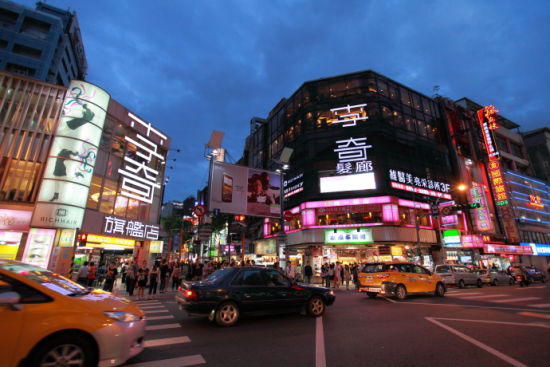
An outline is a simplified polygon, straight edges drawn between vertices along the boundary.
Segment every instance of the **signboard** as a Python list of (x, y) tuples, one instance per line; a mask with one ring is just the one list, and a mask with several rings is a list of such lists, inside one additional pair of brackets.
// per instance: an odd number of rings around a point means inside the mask
[(256, 241), (255, 246), (255, 254), (260, 255), (275, 255), (276, 253), (276, 239), (267, 239), (265, 240), (260, 240)]
[(408, 172), (393, 169), (389, 169), (390, 186), (395, 189), (418, 193), (424, 195), (448, 199), (452, 199), (450, 193), (451, 185), (447, 183), (426, 178), (414, 175)]
[(224, 213), (252, 216), (269, 217), (280, 218), (280, 205), (281, 175), (275, 172), (261, 170), (214, 161), (210, 186), (210, 198), (209, 208), (214, 209), (218, 209)]
[(461, 237), (462, 247), (471, 248), (482, 248), (484, 245), (484, 241), (482, 236), (480, 235), (464, 235), (462, 236)]
[(131, 126), (137, 123), (145, 127), (147, 132), (145, 136), (137, 133), (137, 140), (125, 135), (125, 141), (136, 148), (135, 156), (127, 155), (124, 156), (123, 167), (118, 170), (122, 177), (120, 189), (120, 194), (141, 201), (145, 203), (152, 204), (155, 192), (161, 187), (159, 176), (159, 171), (153, 168), (160, 162), (164, 162), (165, 156), (159, 153), (157, 144), (150, 139), (152, 133), (161, 139), (161, 144), (168, 138), (157, 130), (149, 123), (145, 122), (136, 116), (129, 112), (128, 115), (131, 119)]
[(502, 245), (494, 245), (488, 244), (484, 246), (484, 252), (489, 253), (512, 254), (527, 255), (531, 255), (533, 252), (531, 246), (524, 246)]
[(110, 234), (136, 238), (140, 239), (155, 240), (159, 238), (160, 227), (157, 225), (145, 224), (142, 222), (135, 220), (130, 220), (113, 216), (104, 216), (103, 233), (106, 234)]
[(352, 105), (354, 106), (349, 105), (342, 107), (335, 108), (331, 109), (332, 116), (326, 120), (328, 123), (334, 125), (342, 123), (342, 127), (356, 126), (358, 121), (364, 121), (368, 119), (367, 113), (365, 108), (367, 104)]
[(442, 232), (443, 242), (446, 248), (447, 247), (461, 247), (461, 242), (460, 231), (458, 230), (443, 230)]
[(110, 97), (104, 90), (92, 84), (81, 81), (72, 81), (65, 96), (62, 113), (51, 147), (47, 160), (42, 183), (38, 194), (36, 207), (32, 219), (31, 225), (38, 227), (69, 228), (75, 229), (81, 227), (90, 184), (97, 156), (97, 152), (102, 132)]
[(534, 255), (541, 256), (550, 256), (550, 244), (546, 244), (528, 243), (522, 243), (519, 245), (526, 246), (530, 246)]
[(374, 172), (368, 172), (370, 173), (365, 173), (341, 176), (320, 177), (320, 192), (322, 193), (341, 192), (348, 191), (371, 190), (376, 189), (376, 185)]
[(31, 228), (29, 232), (22, 260), (23, 262), (45, 268), (47, 268), (56, 232), (56, 229), (43, 229)]
[(362, 244), (373, 243), (372, 228), (351, 228), (349, 229), (327, 229), (324, 234), (325, 244)]
[(159, 254), (157, 253), (162, 253), (163, 247), (163, 241), (151, 241), (150, 243), (149, 252), (152, 253)]
[(367, 153), (367, 149), (372, 148), (372, 145), (367, 145), (366, 143), (367, 137), (357, 138), (349, 137), (351, 138), (336, 141), (337, 147), (334, 152), (338, 153), (338, 162), (336, 166), (336, 173), (342, 175), (342, 174), (365, 173), (374, 171), (372, 161), (368, 160)]
[(286, 198), (302, 192), (304, 189), (303, 173), (301, 173), (289, 179), (285, 179), (283, 183), (283, 189), (284, 197)]
[(135, 244), (134, 240), (127, 239), (114, 237), (101, 236), (92, 234), (88, 234), (87, 237), (87, 242), (90, 243), (90, 242), (95, 243), (114, 244), (126, 246), (130, 248), (133, 248)]
[(206, 207), (203, 205), (196, 205), (193, 211), (197, 216), (201, 217), (205, 215), (206, 211)]
[(5, 209), (0, 209), (0, 230), (10, 230), (14, 231), (19, 230), (25, 231), (29, 229), (30, 224), (32, 215), (32, 211), (13, 210)]
[(440, 214), (440, 222), (442, 226), (455, 225), (459, 224), (458, 223), (458, 216), (451, 211), (453, 211), (453, 207), (455, 203), (454, 201), (449, 201), (444, 203), (440, 203), (438, 207), (438, 210)]
[(498, 129), (497, 118), (497, 113), (499, 112), (495, 107), (491, 105), (483, 108), (477, 111), (478, 117), (481, 127), (482, 133), (484, 140), (487, 152), (490, 160), (495, 160), (499, 159), (500, 155), (497, 149), (496, 142), (493, 135), (492, 130)]
[(480, 232), (492, 231), (493, 227), (486, 196), (486, 186), (482, 184), (475, 182), (471, 182), (471, 188), (469, 192), (470, 198), (470, 203), (479, 203), (479, 208), (474, 209), (470, 209), (470, 213), (474, 220), (474, 225), (476, 230)]

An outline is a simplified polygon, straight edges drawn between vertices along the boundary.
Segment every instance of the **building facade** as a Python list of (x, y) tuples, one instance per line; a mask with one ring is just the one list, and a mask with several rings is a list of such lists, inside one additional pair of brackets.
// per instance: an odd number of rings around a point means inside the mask
[(0, 246), (0, 256), (19, 259), (65, 273), (70, 270), (73, 259), (76, 265), (86, 261), (102, 263), (113, 260), (120, 261), (131, 258), (146, 258), (150, 252), (161, 252), (159, 218), (164, 177), (165, 158), (169, 147), (169, 138), (150, 124), (110, 97), (107, 92), (92, 84), (80, 81), (72, 81), (68, 89), (0, 72), (2, 83), (0, 113), (5, 134), (2, 135), (2, 164), (0, 172), (2, 178), (2, 193), (0, 204), (3, 242)]
[(85, 79), (87, 64), (80, 29), (76, 13), (63, 10), (41, 2), (37, 3), (35, 10), (9, 1), (0, 0), (0, 70), (4, 70), (20, 75), (59, 85), (68, 86), (72, 79)]
[(535, 177), (548, 183), (550, 183), (550, 128), (546, 127), (545, 128), (537, 129), (523, 133), (522, 134), (532, 165)]

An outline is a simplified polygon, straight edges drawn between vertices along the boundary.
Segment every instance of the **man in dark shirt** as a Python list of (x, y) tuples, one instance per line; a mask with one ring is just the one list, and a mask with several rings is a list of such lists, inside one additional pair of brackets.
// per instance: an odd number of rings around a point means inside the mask
[(167, 280), (168, 279), (169, 267), (166, 259), (163, 259), (161, 263), (160, 270), (160, 293), (164, 293), (165, 291)]
[(116, 263), (115, 262), (111, 262), (105, 273), (105, 281), (104, 288), (102, 288), (106, 291), (112, 292), (113, 290), (114, 283), (118, 274), (118, 271), (116, 267)]

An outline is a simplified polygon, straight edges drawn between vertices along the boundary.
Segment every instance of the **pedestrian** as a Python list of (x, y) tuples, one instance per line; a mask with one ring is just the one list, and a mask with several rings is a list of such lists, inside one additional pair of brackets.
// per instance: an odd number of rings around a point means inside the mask
[(347, 263), (344, 267), (343, 272), (343, 279), (345, 283), (346, 287), (346, 290), (349, 290), (349, 284), (352, 278), (352, 275), (351, 270), (348, 264)]
[(333, 279), (334, 275), (334, 264), (327, 264), (327, 268), (326, 283), (326, 287), (330, 288), (331, 287), (331, 283)]
[(358, 264), (354, 263), (352, 267), (352, 274), (353, 282), (355, 285), (356, 289), (358, 289), (358, 266), (359, 268)]
[(165, 292), (166, 284), (168, 276), (169, 268), (166, 259), (163, 259), (160, 266), (160, 293), (164, 293)]
[(114, 283), (118, 274), (118, 273), (115, 262), (111, 262), (105, 273), (105, 281), (104, 285), (103, 290), (110, 292), (112, 292), (113, 291)]
[(85, 261), (78, 271), (77, 276), (77, 282), (83, 286), (87, 286), (88, 284), (89, 265), (87, 261)]
[(181, 268), (178, 266), (180, 265), (176, 265), (173, 270), (171, 275), (172, 279), (172, 291), (177, 290), (180, 285), (181, 281)]
[(308, 264), (304, 267), (304, 271), (305, 279), (306, 283), (310, 284), (311, 282), (311, 278), (313, 274), (312, 268), (310, 264)]
[(159, 264), (156, 261), (152, 269), (149, 274), (149, 286), (148, 299), (153, 299), (155, 298), (157, 293), (158, 281), (160, 270)]
[(149, 272), (149, 270), (147, 267), (146, 259), (145, 261), (144, 259), (141, 266), (138, 270), (137, 279), (138, 290), (137, 295), (137, 299), (140, 300), (144, 299), (144, 290), (147, 284)]
[(303, 279), (302, 274), (302, 268), (300, 264), (301, 263), (297, 263), (295, 271), (295, 278), (296, 282), (302, 282)]
[(129, 295), (129, 296), (133, 296), (134, 289), (135, 289), (137, 273), (135, 264), (132, 260), (126, 270), (126, 276), (125, 280), (126, 284), (126, 289)]
[(88, 279), (88, 285), (89, 287), (93, 287), (94, 286), (94, 282), (96, 278), (96, 268), (94, 262), (90, 262), (89, 266)]
[(287, 261), (285, 272), (288, 278), (289, 278), (292, 280), (294, 280), (296, 275), (296, 267), (292, 263), (290, 260), (288, 263)]
[(121, 283), (124, 284), (126, 280), (126, 271), (128, 266), (128, 262), (124, 262), (121, 268)]

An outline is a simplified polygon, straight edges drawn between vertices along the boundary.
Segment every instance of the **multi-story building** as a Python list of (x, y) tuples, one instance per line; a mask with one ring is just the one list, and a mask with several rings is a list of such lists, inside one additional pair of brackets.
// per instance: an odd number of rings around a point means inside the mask
[(80, 30), (76, 13), (63, 10), (41, 2), (37, 3), (35, 10), (9, 1), (0, 0), (0, 70), (4, 70), (20, 75), (59, 85), (68, 86), (71, 80), (76, 79), (84, 80), (86, 74), (87, 66)]
[[(432, 208), (451, 200), (457, 193), (458, 182), (452, 172), (444, 125), (436, 105), (432, 99), (373, 71), (365, 71), (306, 82), (291, 96), (280, 101), (266, 119), (254, 118), (251, 123), (251, 133), (247, 140), (244, 157), (245, 164), (252, 167), (275, 170), (279, 168), (277, 160), (285, 146), (294, 149), (283, 183), (287, 258), (297, 257), (306, 262), (311, 262), (316, 270), (326, 261), (357, 262), (371, 260), (407, 259), (417, 261), (429, 266), (441, 260), (437, 221), (429, 215)], [(280, 229), (279, 221), (264, 221), (264, 239), (256, 242), (256, 254), (274, 257), (277, 247), (276, 236)]]
[(85, 82), (73, 81), (68, 89), (58, 86), (0, 72), (0, 121), (3, 131), (0, 142), (1, 163), (0, 170), (0, 210), (2, 243), (0, 247), (0, 257), (15, 258), (50, 268), (59, 272), (67, 272), (73, 258), (77, 264), (86, 260), (102, 262), (112, 259), (143, 258), (150, 252), (158, 251), (159, 215), (163, 186), (164, 164), (170, 138), (113, 99), (99, 87)]
[(531, 161), (535, 177), (550, 183), (550, 128), (545, 127), (543, 128), (537, 129), (523, 133), (522, 134), (525, 145)]

